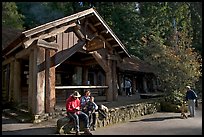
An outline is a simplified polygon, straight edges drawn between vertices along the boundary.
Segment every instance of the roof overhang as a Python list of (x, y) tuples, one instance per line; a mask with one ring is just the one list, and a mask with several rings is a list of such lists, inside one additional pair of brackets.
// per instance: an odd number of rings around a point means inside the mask
[[(108, 34), (105, 38), (104, 40), (107, 42), (111, 42), (115, 44), (110, 44), (122, 58), (126, 57), (130, 57), (130, 56), (127, 50), (120, 40), (119, 39), (114, 33), (111, 29), (106, 23), (103, 19), (94, 8), (90, 8), (90, 9), (85, 10), (57, 20), (44, 24), (29, 30), (22, 32), (22, 34), (4, 49), (2, 51), (2, 56), (7, 56), (7, 55), (12, 53), (15, 49), (21, 46), (24, 48), (28, 48), (29, 46), (29, 40), (31, 44), (35, 39), (32, 38), (38, 38), (42, 35), (44, 35), (48, 33), (52, 33), (55, 30), (61, 28), (66, 27), (85, 18), (94, 17), (95, 21), (96, 20), (93, 25), (90, 26), (94, 29), (97, 29), (97, 27), (102, 25), (103, 26), (99, 28), (103, 28), (103, 30), (100, 30), (100, 35), (105, 34), (103, 35)], [(64, 31), (67, 29), (65, 28), (61, 30)], [(55, 33), (52, 34), (55, 35)]]

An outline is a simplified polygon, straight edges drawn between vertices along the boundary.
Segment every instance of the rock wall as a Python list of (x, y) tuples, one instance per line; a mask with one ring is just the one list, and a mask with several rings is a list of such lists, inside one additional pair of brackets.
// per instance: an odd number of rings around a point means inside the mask
[[(160, 111), (160, 103), (158, 102), (148, 101), (150, 102), (145, 102), (141, 103), (128, 105), (115, 108), (109, 109), (108, 113), (106, 118), (100, 119), (98, 116), (100, 115), (97, 115), (97, 122), (96, 126), (97, 128), (104, 127), (106, 126), (115, 124), (124, 122), (135, 118), (141, 116), (154, 113), (158, 111)], [(65, 118), (60, 118), (57, 122), (57, 129), (61, 129), (57, 132), (61, 134), (67, 133), (70, 131), (64, 131), (65, 128), (59, 125), (63, 125), (64, 126), (63, 122), (67, 119), (64, 117)]]
[(160, 103), (158, 102), (153, 102), (149, 101), (151, 102), (145, 102), (136, 104), (126, 105), (128, 106), (123, 106), (115, 108), (109, 109), (109, 111), (106, 118), (102, 119), (103, 120), (97, 119), (97, 127), (103, 127), (114, 124), (120, 123), (136, 118), (136, 117), (145, 115), (154, 113), (158, 111), (160, 111)]

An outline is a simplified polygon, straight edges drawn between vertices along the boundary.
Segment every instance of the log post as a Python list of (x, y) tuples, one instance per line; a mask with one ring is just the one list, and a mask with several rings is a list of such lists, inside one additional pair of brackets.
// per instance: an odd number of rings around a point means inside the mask
[(46, 64), (45, 69), (45, 82), (46, 80), (45, 89), (45, 99), (46, 101), (45, 106), (45, 110), (46, 114), (48, 112), (53, 112), (55, 107), (56, 102), (55, 91), (55, 66), (51, 66), (52, 62), (51, 58), (55, 53), (57, 51), (50, 49), (46, 49), (45, 53), (45, 57), (46, 61), (45, 59)]
[(14, 84), (13, 78), (14, 80), (14, 62), (13, 60), (10, 64), (10, 72), (9, 85), (9, 102), (13, 102), (14, 100), (13, 99), (14, 90), (14, 86), (13, 82)]
[(21, 64), (19, 60), (17, 58), (14, 62), (14, 69), (15, 67), (14, 72), (14, 80), (13, 78), (14, 82), (14, 90), (15, 88), (14, 97), (14, 101), (20, 103), (21, 99), (20, 96), (21, 98), (21, 91), (20, 93), (21, 89)]
[(107, 62), (109, 69), (109, 71), (106, 71), (106, 85), (109, 87), (106, 91), (106, 100), (109, 101), (113, 101), (113, 88), (112, 81), (113, 83), (112, 74), (112, 69), (111, 68), (112, 64), (112, 60), (108, 60)]
[(114, 60), (112, 60), (112, 77), (113, 81), (112, 79), (113, 94), (113, 99), (114, 101), (118, 100), (118, 87), (119, 87), (117, 78), (116, 69), (117, 62)]
[(34, 91), (33, 87), (34, 89), (34, 78), (33, 80), (34, 74), (34, 70), (33, 72), (34, 64), (34, 50), (31, 50), (29, 56), (29, 80), (28, 95), (28, 108), (29, 112), (34, 113), (35, 111), (34, 112), (35, 108), (35, 104), (34, 106), (35, 99), (34, 95), (35, 95)]
[(33, 113), (36, 114), (43, 114), (45, 111), (45, 79), (45, 70), (38, 71), (40, 70), (39, 65), (43, 63), (45, 60), (45, 49), (41, 47), (37, 47), (36, 45), (36, 48), (34, 50), (34, 59), (30, 61), (33, 61), (33, 94), (33, 101), (34, 99), (33, 106), (34, 104)]

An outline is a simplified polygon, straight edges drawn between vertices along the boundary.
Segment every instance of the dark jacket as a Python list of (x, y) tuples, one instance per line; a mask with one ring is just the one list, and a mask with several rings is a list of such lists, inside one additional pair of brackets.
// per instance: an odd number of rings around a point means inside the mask
[(197, 94), (192, 90), (188, 90), (186, 93), (186, 100), (188, 101), (189, 100), (193, 100), (197, 98)]

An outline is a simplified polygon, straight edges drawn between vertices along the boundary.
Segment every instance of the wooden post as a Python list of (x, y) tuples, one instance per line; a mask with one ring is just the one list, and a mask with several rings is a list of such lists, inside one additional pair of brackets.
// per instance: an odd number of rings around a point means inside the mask
[(109, 71), (106, 71), (106, 86), (107, 84), (109, 88), (106, 90), (106, 100), (109, 101), (113, 101), (113, 88), (112, 81), (113, 83), (112, 74), (112, 69), (111, 68), (112, 64), (112, 60), (108, 60), (107, 63), (108, 63)]
[(88, 70), (87, 66), (83, 66), (83, 78), (82, 76), (83, 82), (82, 80), (83, 85), (87, 85), (88, 77)]
[(120, 73), (118, 73), (118, 81), (119, 91), (119, 95), (122, 95), (123, 91), (123, 88), (121, 87), (122, 81), (122, 77)]
[(136, 85), (137, 87), (136, 83), (136, 79), (137, 78), (133, 77), (132, 84), (132, 93), (135, 94), (136, 94)]
[(45, 56), (46, 61), (45, 74), (45, 82), (46, 80), (45, 89), (45, 97), (46, 101), (45, 106), (45, 110), (46, 114), (48, 112), (53, 112), (55, 107), (56, 102), (55, 91), (55, 66), (51, 66), (51, 55), (52, 57), (55, 53), (55, 51), (51, 49), (46, 49), (45, 55), (46, 57)]
[(116, 70), (116, 63), (118, 63), (114, 60), (112, 60), (112, 76), (113, 82), (112, 80), (113, 92), (113, 99), (114, 101), (118, 100), (118, 87), (119, 85), (118, 84)]
[(40, 70), (39, 65), (43, 63), (45, 60), (45, 49), (41, 47), (37, 47), (36, 45), (36, 48), (34, 50), (34, 58), (33, 63), (34, 61), (33, 70), (33, 89), (35, 94), (32, 96), (35, 98), (35, 102), (33, 102), (35, 106), (34, 113), (35, 114), (43, 114), (45, 111), (45, 106), (44, 108), (45, 104), (45, 70), (38, 71)]
[(10, 64), (10, 73), (9, 86), (9, 101), (12, 102), (13, 102), (13, 97), (14, 87), (14, 83), (13, 85), (14, 81), (14, 62), (13, 60)]
[(21, 89), (21, 67), (20, 62), (17, 58), (14, 62), (14, 69), (15, 67), (14, 72), (14, 80), (13, 78), (14, 84), (14, 90), (15, 88), (14, 95), (14, 101), (20, 103), (21, 99), (20, 101), (21, 97), (20, 99), (21, 95), (21, 91), (20, 93)]
[(34, 67), (34, 50), (31, 50), (29, 56), (29, 80), (28, 95), (28, 108), (29, 112), (34, 113), (35, 111), (35, 104), (34, 106), (35, 99), (34, 94), (35, 96), (34, 89), (34, 84), (33, 86), (34, 82), (34, 78), (33, 80), (34, 74), (34, 69), (33, 71)]

